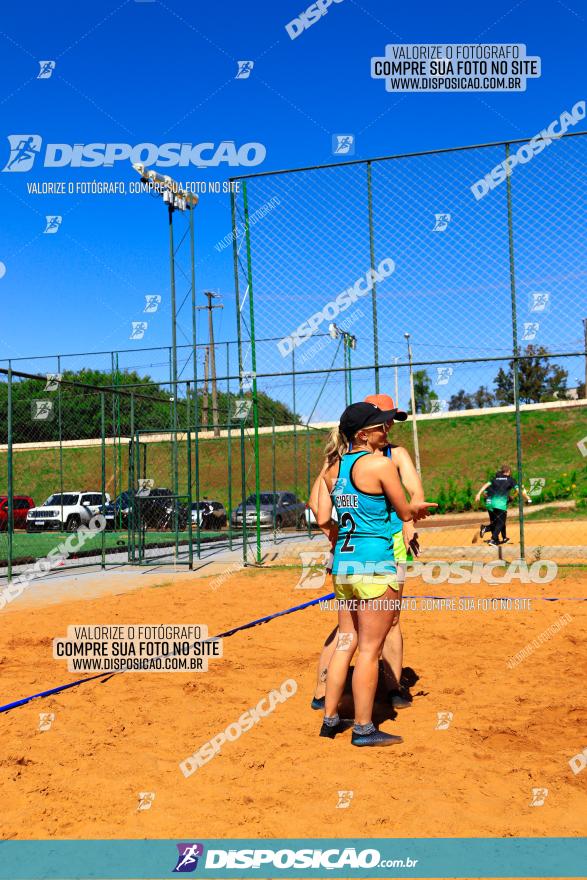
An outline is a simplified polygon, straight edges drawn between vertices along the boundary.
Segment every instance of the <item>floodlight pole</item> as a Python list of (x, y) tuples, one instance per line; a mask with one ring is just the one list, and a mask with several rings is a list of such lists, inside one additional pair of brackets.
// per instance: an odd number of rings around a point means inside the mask
[(406, 339), (408, 351), (410, 388), (412, 416), (413, 435), (415, 463), (418, 475), (421, 475), (421, 471), (419, 449), (415, 399), (414, 383), (413, 378), (412, 353), (410, 341), (410, 334), (405, 331), (404, 336)]
[(175, 497), (178, 493), (178, 468), (177, 445), (177, 395), (178, 391), (177, 380), (177, 337), (176, 295), (175, 274), (175, 258), (173, 228), (173, 205), (169, 202), (168, 207), (169, 228), (170, 262), (171, 306), (171, 313), (172, 329), (171, 333), (172, 363), (172, 393), (173, 397), (172, 416), (173, 435), (172, 454), (173, 484), (173, 493)]

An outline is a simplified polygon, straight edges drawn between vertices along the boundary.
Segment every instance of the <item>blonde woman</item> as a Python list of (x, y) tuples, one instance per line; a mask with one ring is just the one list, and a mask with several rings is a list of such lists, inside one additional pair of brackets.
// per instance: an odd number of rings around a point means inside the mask
[[(391, 629), (385, 641), (382, 652), (383, 669), (393, 707), (397, 709), (409, 708), (412, 698), (408, 690), (401, 685), (403, 662), (403, 637), (400, 624), (400, 610), (393, 617)], [(384, 448), (373, 453), (384, 455), (390, 459), (397, 469), (401, 481), (408, 493), (411, 502), (424, 501), (422, 483), (406, 448), (388, 443)], [(402, 522), (394, 511), (392, 519), (394, 557), (397, 563), (407, 563), (407, 553), (409, 548), (414, 555), (418, 555), (418, 537), (412, 521)], [(313, 485), (308, 504), (316, 517), (320, 480), (326, 469), (348, 451), (348, 445), (340, 435), (338, 429), (333, 429), (325, 448), (325, 465)], [(319, 659), (315, 692), (311, 705), (313, 709), (320, 710), (324, 708), (326, 677), (329, 663), (336, 646), (335, 638), (337, 631), (336, 626), (326, 639)], [(381, 409), (394, 411), (394, 417), (387, 425), (388, 432), (394, 421), (406, 421), (407, 415), (404, 411), (396, 409), (392, 398), (384, 393), (365, 397), (365, 402), (373, 403)], [(337, 525), (331, 524), (325, 532), (333, 545), (337, 535)], [(403, 588), (403, 577), (399, 577), (399, 601)]]
[(337, 645), (328, 667), (325, 703), (325, 713), (320, 735), (331, 739), (345, 728), (338, 715), (338, 707), (352, 658), (359, 651), (353, 675), (353, 695), (355, 710), (352, 744), (359, 747), (386, 746), (401, 742), (401, 738), (377, 730), (372, 721), (372, 712), (378, 677), (379, 656), (392, 623), (399, 587), (393, 552), (393, 534), (391, 515), (394, 510), (402, 521), (417, 521), (427, 516), (434, 504), (423, 501), (407, 503), (396, 468), (385, 456), (372, 454), (387, 446), (387, 425), (396, 415), (396, 410), (383, 410), (371, 403), (363, 402), (348, 406), (341, 417), (337, 442), (340, 448), (343, 441), (353, 448), (326, 468), (320, 480), (317, 523), (324, 530), (330, 530), (333, 504), (338, 516), (338, 531), (334, 547), (332, 569), (336, 597), (339, 601)]

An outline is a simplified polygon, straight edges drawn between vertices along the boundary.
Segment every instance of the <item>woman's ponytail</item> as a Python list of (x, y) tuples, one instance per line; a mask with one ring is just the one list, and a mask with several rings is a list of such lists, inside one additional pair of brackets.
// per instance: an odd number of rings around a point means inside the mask
[(348, 451), (348, 443), (343, 435), (340, 431), (338, 425), (331, 430), (325, 446), (324, 452), (328, 467), (332, 466), (341, 459), (344, 454)]

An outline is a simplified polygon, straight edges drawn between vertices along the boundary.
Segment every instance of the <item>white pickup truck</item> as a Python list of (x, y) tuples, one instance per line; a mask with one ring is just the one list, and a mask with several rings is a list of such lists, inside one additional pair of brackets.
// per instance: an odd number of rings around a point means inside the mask
[[(33, 508), (28, 511), (26, 522), (26, 532), (34, 532), (48, 530), (65, 530), (69, 532), (74, 532), (82, 525), (87, 525), (92, 517), (100, 511), (103, 501), (101, 492), (85, 492), (74, 491), (54, 494), (47, 499), (42, 506)], [(110, 501), (110, 495), (106, 492), (103, 499), (107, 505)]]

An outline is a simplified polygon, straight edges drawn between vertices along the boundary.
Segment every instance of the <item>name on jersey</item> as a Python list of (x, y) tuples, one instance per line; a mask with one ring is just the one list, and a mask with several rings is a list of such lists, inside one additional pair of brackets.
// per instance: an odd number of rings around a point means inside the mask
[(358, 509), (358, 496), (355, 494), (337, 494), (335, 497), (337, 506), (344, 507), (348, 507)]

